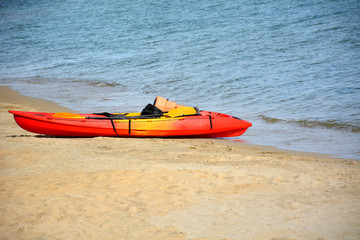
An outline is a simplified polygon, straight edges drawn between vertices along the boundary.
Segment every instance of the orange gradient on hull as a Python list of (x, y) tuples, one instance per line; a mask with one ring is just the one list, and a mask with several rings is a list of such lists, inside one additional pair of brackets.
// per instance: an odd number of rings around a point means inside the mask
[(212, 138), (217, 137), (232, 137), (241, 135), (252, 125), (251, 123), (225, 114), (213, 112), (201, 111), (199, 115), (169, 118), (171, 117), (166, 117), (146, 119), (126, 119), (122, 120), (96, 119), (86, 119), (86, 117), (98, 117), (98, 115), (90, 114), (80, 114), (72, 115), (48, 113), (12, 111), (10, 110), (19, 126), (28, 131), (35, 133), (56, 136), (81, 137), (95, 137), (99, 136), (118, 137), (208, 137)]

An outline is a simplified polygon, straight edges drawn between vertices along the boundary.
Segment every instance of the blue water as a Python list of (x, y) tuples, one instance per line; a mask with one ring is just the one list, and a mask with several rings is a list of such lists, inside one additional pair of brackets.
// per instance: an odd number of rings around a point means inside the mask
[(2, 0), (0, 6), (0, 84), (9, 85), (27, 95), (49, 99), (80, 112), (109, 111), (139, 111), (156, 96), (160, 95), (183, 104), (197, 106), (201, 109), (229, 113), (252, 122), (254, 126), (239, 138), (250, 143), (275, 146), (288, 149), (324, 153), (344, 157), (360, 158), (360, 0), (286, 0), (282, 1), (242, 0), (192, 1), (148, 0), (111, 0), (105, 1), (83, 0), (72, 1), (18, 0)]

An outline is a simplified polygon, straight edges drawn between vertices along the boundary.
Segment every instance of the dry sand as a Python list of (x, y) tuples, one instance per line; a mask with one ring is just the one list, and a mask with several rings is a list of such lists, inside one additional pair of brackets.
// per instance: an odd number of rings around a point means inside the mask
[(0, 239), (211, 239), (360, 239), (360, 166), (357, 160), (336, 159), (325, 156), (278, 150), (274, 148), (235, 143), (223, 140), (191, 139), (136, 139), (114, 138), (57, 138), (41, 136), (27, 132), (17, 126), (8, 110), (13, 109), (31, 111), (65, 111), (56, 105), (42, 100), (22, 96), (6, 87), (0, 87), (0, 130)]

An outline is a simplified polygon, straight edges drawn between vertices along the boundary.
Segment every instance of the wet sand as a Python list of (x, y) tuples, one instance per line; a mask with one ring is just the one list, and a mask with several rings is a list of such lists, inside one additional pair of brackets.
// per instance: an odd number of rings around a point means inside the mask
[(242, 239), (360, 239), (360, 168), (359, 161), (348, 159), (336, 159), (323, 155), (286, 151), (274, 148), (220, 140), (202, 139), (136, 139), (114, 138), (55, 138), (29, 133), (17, 126), (8, 110), (41, 111), (69, 111), (48, 101), (22, 96), (6, 87), (0, 85), (0, 239)]

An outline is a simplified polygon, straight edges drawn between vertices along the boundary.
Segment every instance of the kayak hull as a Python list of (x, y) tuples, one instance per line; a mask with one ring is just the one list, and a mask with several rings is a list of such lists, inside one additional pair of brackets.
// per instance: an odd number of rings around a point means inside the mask
[(189, 137), (208, 138), (231, 137), (242, 135), (252, 124), (248, 122), (229, 115), (214, 112), (200, 111), (200, 115), (171, 118), (166, 117), (143, 119), (131, 119), (111, 120), (106, 118), (100, 119), (90, 119), (93, 117), (99, 117), (99, 115), (89, 114), (77, 114), (76, 117), (56, 117), (55, 113), (35, 112), (27, 112), (10, 110), (9, 112), (13, 114), (16, 122), (20, 127), (30, 132), (53, 136), (76, 137), (170, 137)]

